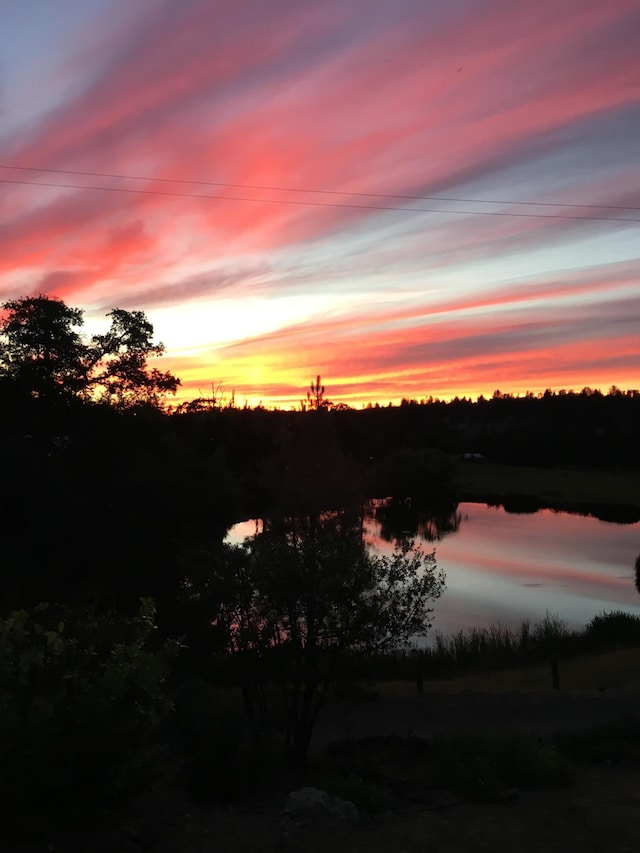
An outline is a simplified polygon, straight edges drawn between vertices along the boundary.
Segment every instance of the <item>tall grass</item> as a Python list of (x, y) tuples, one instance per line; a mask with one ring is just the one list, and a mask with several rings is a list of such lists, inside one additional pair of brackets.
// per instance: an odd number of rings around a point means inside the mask
[(483, 628), (466, 629), (448, 636), (436, 631), (432, 647), (414, 649), (350, 660), (346, 678), (361, 677), (383, 681), (449, 677), (472, 671), (489, 671), (527, 666), (533, 664), (621, 647), (640, 646), (640, 617), (619, 611), (597, 615), (581, 630), (572, 629), (558, 616), (547, 614), (543, 620), (533, 624), (527, 619), (516, 628), (499, 623)]
[(516, 628), (497, 623), (485, 628), (473, 628), (448, 636), (436, 633), (434, 647), (413, 651), (414, 664), (421, 666), (425, 672), (433, 676), (459, 673), (473, 669), (485, 669), (490, 670), (520, 666), (575, 652), (580, 635), (568, 627), (566, 623), (557, 617), (547, 614), (543, 620), (533, 625), (527, 619)]

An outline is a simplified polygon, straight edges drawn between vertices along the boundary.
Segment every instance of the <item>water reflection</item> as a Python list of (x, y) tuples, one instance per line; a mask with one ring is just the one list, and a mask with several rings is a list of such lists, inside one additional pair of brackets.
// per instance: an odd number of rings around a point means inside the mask
[[(544, 618), (547, 612), (557, 615), (575, 627), (581, 627), (595, 615), (606, 610), (620, 609), (640, 615), (640, 601), (635, 587), (634, 562), (640, 547), (640, 524), (622, 525), (602, 521), (595, 518), (545, 510), (530, 514), (510, 514), (502, 508), (462, 502), (458, 507), (459, 520), (457, 532), (436, 543), (437, 562), (446, 572), (447, 590), (437, 604), (435, 626), (445, 633), (498, 621), (515, 626), (526, 617), (533, 621)], [(369, 546), (385, 552), (393, 546), (384, 538), (377, 518), (367, 519), (366, 535)]]
[[(640, 550), (640, 523), (622, 525), (599, 520), (593, 517), (543, 510), (530, 514), (512, 514), (499, 507), (470, 503), (447, 506), (429, 517), (424, 507), (375, 502), (365, 520), (365, 539), (369, 547), (390, 554), (396, 540), (411, 536), (435, 549), (438, 564), (446, 571), (447, 590), (435, 606), (435, 628), (445, 633), (476, 626), (486, 626), (496, 621), (516, 626), (526, 617), (536, 622), (548, 612), (557, 615), (574, 627), (583, 627), (595, 614), (618, 609), (640, 615), (640, 601), (636, 587), (636, 559)], [(256, 532), (256, 521), (249, 521), (230, 530), (229, 540), (238, 541)]]
[(458, 531), (461, 519), (457, 502), (450, 501), (439, 505), (428, 504), (412, 498), (397, 499), (391, 498), (383, 500), (373, 500), (369, 506), (369, 514), (379, 523), (379, 535), (388, 542), (401, 541), (416, 537), (426, 542), (440, 541), (447, 535)]

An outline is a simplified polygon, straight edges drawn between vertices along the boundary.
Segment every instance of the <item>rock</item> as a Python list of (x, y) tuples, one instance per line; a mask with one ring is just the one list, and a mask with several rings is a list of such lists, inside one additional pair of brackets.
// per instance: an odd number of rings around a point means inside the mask
[(323, 790), (311, 787), (307, 787), (290, 793), (287, 798), (286, 809), (289, 816), (294, 820), (319, 819), (356, 820), (359, 816), (358, 811), (353, 803), (328, 794)]

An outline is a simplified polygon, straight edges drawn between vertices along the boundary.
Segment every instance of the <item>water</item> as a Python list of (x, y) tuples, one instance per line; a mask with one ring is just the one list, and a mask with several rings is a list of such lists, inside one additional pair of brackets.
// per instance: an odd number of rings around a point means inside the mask
[[(474, 503), (460, 503), (454, 512), (434, 525), (427, 520), (409, 525), (409, 532), (419, 530), (414, 539), (429, 550), (435, 549), (437, 562), (446, 572), (447, 590), (434, 606), (434, 628), (445, 634), (472, 627), (481, 627), (498, 622), (516, 627), (524, 618), (539, 622), (548, 612), (562, 619), (571, 627), (583, 627), (593, 616), (606, 611), (619, 610), (640, 615), (640, 597), (634, 585), (634, 563), (640, 551), (640, 524), (617, 524), (590, 517), (545, 510), (529, 514), (509, 514), (503, 508)], [(365, 535), (368, 546), (382, 553), (391, 553), (399, 530), (378, 513), (373, 512), (365, 521)], [(256, 532), (256, 520), (234, 525), (228, 534), (229, 541), (239, 541)], [(436, 537), (436, 541), (427, 541), (426, 537)]]

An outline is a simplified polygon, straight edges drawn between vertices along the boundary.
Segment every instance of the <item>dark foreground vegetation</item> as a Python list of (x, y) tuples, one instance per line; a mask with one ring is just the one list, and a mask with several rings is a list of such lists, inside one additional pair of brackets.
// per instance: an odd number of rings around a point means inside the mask
[[(416, 404), (356, 411), (328, 404), (318, 376), (300, 412), (225, 407), (213, 397), (170, 411), (165, 402), (180, 380), (148, 364), (163, 353), (144, 314), (114, 309), (108, 333), (88, 340), (81, 335), (82, 314), (57, 300), (39, 297), (6, 303), (0, 326), (0, 426), (2, 581), (0, 592), (0, 790), (6, 813), (0, 832), (13, 840), (31, 836), (40, 844), (84, 828), (107, 825), (129, 812), (142, 792), (176, 786), (209, 803), (234, 801), (269, 789), (275, 778), (299, 779), (323, 705), (368, 694), (370, 682), (405, 678), (427, 693), (430, 681), (467, 668), (548, 663), (552, 679), (561, 680), (563, 659), (621, 642), (638, 643), (637, 623), (613, 614), (575, 637), (554, 621), (515, 633), (499, 629), (438, 640), (431, 651), (411, 652), (409, 641), (426, 633), (444, 582), (433, 553), (414, 547), (413, 535), (432, 541), (457, 529), (457, 501), (469, 496), (497, 500), (516, 511), (531, 511), (539, 502), (580, 503), (580, 477), (597, 468), (611, 476), (610, 489), (585, 503), (628, 522), (640, 518), (639, 392), (583, 393)], [(339, 780), (343, 795), (362, 782), (358, 803), (364, 810), (401, 790), (382, 791), (357, 752), (347, 758), (337, 750), (320, 773)], [(375, 510), (385, 537), (402, 541), (392, 557), (374, 557), (363, 547), (362, 518), (368, 499), (378, 496)], [(565, 778), (566, 762), (557, 745), (522, 745), (554, 783)], [(224, 542), (230, 524), (249, 515), (264, 518), (264, 530), (238, 547)], [(430, 779), (442, 778), (453, 753), (472, 755), (471, 745), (435, 745)], [(540, 477), (530, 487), (495, 485), (515, 464)], [(521, 783), (497, 769), (486, 791)], [(453, 775), (446, 783), (456, 795), (472, 796)], [(478, 762), (493, 762), (486, 752), (503, 746), (483, 746)], [(389, 744), (399, 763), (407, 744)], [(564, 489), (547, 484), (560, 471)]]
[[(0, 622), (2, 653), (0, 703), (4, 849), (63, 849), (157, 849), (190, 852), (190, 846), (162, 847), (162, 833), (182, 835), (200, 809), (240, 808), (248, 821), (258, 805), (276, 813), (283, 807), (288, 789), (311, 785), (355, 804), (361, 815), (404, 815), (419, 811), (442, 812), (465, 803), (508, 803), (536, 789), (561, 789), (580, 783), (589, 768), (637, 770), (640, 757), (640, 725), (631, 717), (585, 732), (577, 719), (578, 731), (548, 735), (501, 733), (502, 713), (498, 705), (489, 731), (412, 736), (399, 722), (397, 734), (355, 739), (345, 731), (303, 767), (291, 767), (281, 749), (288, 719), (271, 686), (264, 693), (269, 706), (262, 715), (246, 716), (239, 691), (219, 683), (213, 667), (208, 677), (184, 674), (179, 643), (160, 641), (154, 626), (152, 604), (146, 600), (134, 619), (81, 619), (45, 606), (31, 614), (15, 613)], [(438, 646), (429, 659), (437, 664), (433, 672), (425, 668), (424, 699), (442, 682), (442, 673), (472, 672), (548, 659), (549, 624), (531, 627), (522, 663), (503, 630), (475, 631)], [(374, 655), (366, 661), (366, 675), (340, 681), (326, 698), (329, 705), (348, 702), (356, 715), (366, 715), (373, 705), (389, 703), (389, 715), (394, 714), (394, 700), (384, 698), (385, 679), (412, 676), (414, 659), (409, 653), (403, 658)], [(561, 669), (579, 654), (590, 660), (596, 652), (639, 647), (640, 619), (616, 614), (594, 620), (584, 632), (565, 632), (554, 623), (553, 640), (568, 644), (560, 657)], [(152, 816), (153, 809), (168, 796), (171, 813)], [(215, 831), (216, 818), (210, 817), (205, 824)], [(511, 699), (509, 720), (518, 712)], [(574, 699), (575, 714), (581, 714), (580, 700)]]

